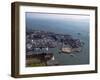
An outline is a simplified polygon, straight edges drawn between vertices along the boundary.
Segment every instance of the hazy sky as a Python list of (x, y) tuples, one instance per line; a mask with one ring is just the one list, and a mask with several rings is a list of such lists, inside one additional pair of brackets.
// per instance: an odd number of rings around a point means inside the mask
[(67, 14), (62, 15), (64, 14), (53, 14), (39, 13), (35, 13), (27, 12), (26, 15), (27, 18), (31, 18), (36, 19), (34, 18), (39, 19), (54, 19), (52, 20), (57, 19), (66, 20), (67, 19), (80, 20), (89, 20), (89, 17), (91, 16), (87, 15), (77, 15), (71, 14), (73, 15)]

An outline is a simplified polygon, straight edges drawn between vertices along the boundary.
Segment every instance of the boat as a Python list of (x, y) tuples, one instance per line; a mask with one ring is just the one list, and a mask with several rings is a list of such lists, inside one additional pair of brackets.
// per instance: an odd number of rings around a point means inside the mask
[(51, 60), (55, 60), (55, 59), (54, 55)]

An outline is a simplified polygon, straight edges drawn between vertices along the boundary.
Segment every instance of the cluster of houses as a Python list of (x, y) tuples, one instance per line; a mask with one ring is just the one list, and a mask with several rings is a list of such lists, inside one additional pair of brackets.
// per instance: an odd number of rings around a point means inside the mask
[(58, 47), (62, 49), (62, 50), (66, 50), (67, 53), (67, 49), (69, 53), (69, 49), (73, 49), (76, 50), (74, 49), (79, 50), (75, 48), (80, 48), (81, 44), (80, 40), (78, 39), (74, 39), (70, 36), (72, 35), (58, 34), (57, 34), (50, 32), (43, 31), (37, 30), (33, 30), (33, 31), (26, 34), (26, 49), (27, 51), (34, 50), (44, 50), (42, 49), (48, 50), (48, 48), (53, 48)]

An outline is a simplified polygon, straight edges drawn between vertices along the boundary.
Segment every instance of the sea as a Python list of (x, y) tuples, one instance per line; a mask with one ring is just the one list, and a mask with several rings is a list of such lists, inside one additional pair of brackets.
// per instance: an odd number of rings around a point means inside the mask
[(51, 32), (61, 34), (66, 34), (70, 35), (74, 38), (76, 39), (80, 39), (81, 42), (84, 42), (84, 45), (82, 47), (80, 52), (73, 52), (69, 54), (63, 53), (59, 54), (57, 50), (56, 49), (52, 50), (53, 53), (56, 60), (62, 65), (74, 65), (89, 64), (90, 61), (88, 60), (90, 59), (89, 56), (90, 55), (89, 50), (89, 36), (90, 38), (89, 32), (89, 28), (90, 16), (88, 15), (80, 14), (78, 15), (74, 14), (76, 15), (72, 14), (58, 14), (38, 13), (30, 12), (26, 12), (26, 32), (29, 32), (33, 30), (39, 30)]

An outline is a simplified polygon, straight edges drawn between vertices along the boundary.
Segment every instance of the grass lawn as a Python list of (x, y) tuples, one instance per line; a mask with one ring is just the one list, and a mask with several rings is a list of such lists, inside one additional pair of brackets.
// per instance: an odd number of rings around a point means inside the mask
[(29, 58), (31, 59), (26, 59), (26, 67), (35, 67), (42, 66), (46, 66), (45, 63), (40, 61), (39, 59), (35, 58)]

